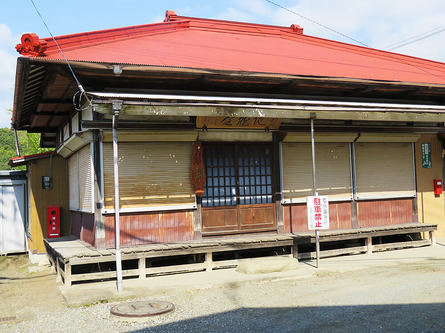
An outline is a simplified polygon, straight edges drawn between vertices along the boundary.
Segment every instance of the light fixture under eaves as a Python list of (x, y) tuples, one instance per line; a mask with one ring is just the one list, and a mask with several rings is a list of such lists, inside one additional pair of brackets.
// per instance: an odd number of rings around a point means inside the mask
[(122, 66), (120, 65), (113, 65), (113, 72), (115, 75), (116, 76), (120, 76), (122, 73)]

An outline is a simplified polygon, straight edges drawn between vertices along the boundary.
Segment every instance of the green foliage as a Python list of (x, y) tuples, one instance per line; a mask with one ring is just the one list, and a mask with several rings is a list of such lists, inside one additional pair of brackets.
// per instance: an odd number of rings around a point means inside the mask
[[(11, 168), (8, 164), (9, 159), (17, 156), (16, 153), (14, 133), (12, 129), (6, 128), (0, 128), (0, 170), (7, 170), (14, 169), (23, 170), (27, 168), (24, 166), (15, 168)], [(36, 133), (28, 133), (25, 131), (17, 131), (20, 149), (20, 153), (22, 156), (40, 153), (50, 151), (51, 149), (44, 148), (40, 148), (40, 134)]]

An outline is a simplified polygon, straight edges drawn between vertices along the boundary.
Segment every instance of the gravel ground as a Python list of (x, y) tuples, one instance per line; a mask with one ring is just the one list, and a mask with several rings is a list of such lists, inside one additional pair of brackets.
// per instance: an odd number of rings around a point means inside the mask
[(40, 307), (30, 307), (28, 319), (20, 322), (10, 322), (0, 323), (0, 331), (5, 332), (250, 332), (254, 331), (269, 332), (321, 331), (328, 332), (445, 332), (445, 260), (425, 260), (424, 261), (341, 273), (320, 271), (315, 278), (295, 280), (290, 279), (264, 282), (235, 283), (229, 286), (200, 290), (183, 290), (176, 293), (138, 300), (165, 300), (174, 303), (176, 307), (174, 312), (150, 318), (141, 322), (121, 321), (110, 315), (110, 307), (114, 304), (105, 303), (79, 307), (56, 307), (53, 313), (50, 308)]

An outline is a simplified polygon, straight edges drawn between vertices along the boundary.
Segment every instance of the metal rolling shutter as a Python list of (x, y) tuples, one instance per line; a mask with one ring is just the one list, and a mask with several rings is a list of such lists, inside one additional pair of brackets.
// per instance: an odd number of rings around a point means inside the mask
[(68, 159), (69, 185), (69, 206), (70, 210), (78, 210), (80, 206), (79, 205), (79, 182), (78, 159), (78, 155), (79, 154), (75, 153), (70, 157)]
[(93, 182), (94, 184), (93, 174), (92, 157), (91, 152), (90, 145), (85, 146), (85, 147), (78, 151), (79, 177), (79, 192), (80, 210), (84, 212), (94, 212), (93, 201)]
[[(316, 172), (317, 188), (319, 195), (328, 195), (330, 199), (339, 200), (350, 200), (352, 197), (352, 192), (350, 168), (350, 155), (348, 143), (316, 143)], [(311, 144), (307, 143), (282, 143), (283, 188), (284, 203), (300, 202), (304, 202), (306, 196), (312, 195), (312, 165)]]
[[(151, 207), (158, 206), (187, 205), (195, 203), (195, 198), (190, 179), (192, 144), (188, 142), (146, 142), (142, 143), (119, 143), (119, 183), (121, 208)], [(114, 188), (112, 143), (103, 143), (104, 165), (104, 186), (105, 208), (110, 209), (114, 208)]]
[(68, 160), (69, 180), (69, 204), (70, 210), (82, 211), (83, 212), (94, 213), (93, 183), (94, 185), (92, 159), (90, 145), (88, 145), (71, 155)]
[(414, 169), (413, 160), (412, 143), (369, 143), (355, 143), (356, 168), (357, 190), (357, 199), (370, 199), (400, 197), (415, 197)]

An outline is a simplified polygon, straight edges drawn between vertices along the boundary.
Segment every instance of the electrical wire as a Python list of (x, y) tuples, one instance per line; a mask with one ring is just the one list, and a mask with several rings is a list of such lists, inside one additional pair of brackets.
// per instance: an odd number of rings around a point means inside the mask
[(345, 38), (349, 39), (366, 47), (371, 47), (366, 44), (345, 34), (338, 31), (325, 25), (314, 20), (310, 18), (296, 12), (271, 0), (265, 0), (265, 1), (278, 7), (302, 18), (310, 22), (318, 25)]
[(421, 38), (428, 34), (433, 33), (438, 33), (444, 30), (441, 29), (445, 29), (445, 25), (442, 26), (436, 27), (432, 29), (422, 33), (414, 35), (410, 37), (394, 43), (392, 43), (382, 47), (382, 49), (389, 50), (393, 49), (398, 48), (400, 44), (402, 44), (406, 42), (410, 42), (414, 39)]
[[(71, 66), (68, 60), (64, 54), (53, 34), (51, 32), (48, 26), (33, 0), (30, 0), (30, 1), (47, 30), (62, 56), (67, 64), (70, 71), (79, 89), (79, 91), (74, 94), (73, 99), (74, 108), (78, 111), (84, 110), (80, 107), (81, 96), (85, 96), (85, 97), (89, 103), (88, 108), (91, 104), (91, 102), (86, 94), (85, 90), (84, 89)], [(80, 91), (80, 95), (78, 107), (74, 102), (75, 102), (75, 97)]]
[[(34, 2), (34, 0), (30, 0), (35, 9), (37, 13), (40, 17), (48, 32), (51, 36), (59, 51), (63, 57), (69, 68), (78, 86), (79, 90), (73, 96), (73, 101), (74, 107), (77, 111), (81, 111), (91, 106), (92, 102), (88, 97), (80, 82), (74, 72), (67, 58), (66, 58), (57, 41), (51, 32), (49, 28)], [(318, 25), (345, 38), (349, 39), (366, 47), (371, 47), (366, 44), (360, 41), (338, 31), (303, 15), (296, 12), (271, 0), (264, 0), (267, 2), (282, 9), (287, 11), (308, 21)], [(404, 61), (398, 60), (397, 62), (403, 63), (412, 67), (419, 69), (424, 72), (433, 76), (443, 78), (443, 76), (432, 73), (423, 68), (414, 65)], [(444, 31), (445, 27), (442, 28), (444, 29), (436, 32), (426, 32), (431, 34), (423, 37), (424, 39), (434, 34)], [(88, 102), (87, 106), (81, 107), (82, 98), (85, 98)], [(407, 39), (406, 41), (416, 37), (422, 38), (422, 35), (418, 35)], [(394, 49), (405, 45), (400, 45), (391, 49)], [(403, 43), (404, 41), (398, 42)], [(438, 29), (443, 27), (439, 27)], [(431, 30), (434, 31), (435, 29)]]
[[(78, 90), (73, 96), (73, 104), (76, 111), (82, 111), (88, 109), (92, 104), (92, 102), (88, 97), (85, 91)], [(83, 95), (88, 102), (88, 103), (86, 106), (82, 107), (81, 106), (82, 99)], [(77, 101), (76, 103), (76, 98), (78, 95)]]
[(442, 27), (437, 27), (431, 30), (415, 36), (408, 38), (397, 43), (394, 43), (385, 48), (386, 50), (391, 51), (410, 44), (420, 41), (435, 35), (444, 31), (445, 31), (445, 26), (440, 26)]
[[(382, 48), (383, 50), (391, 51), (410, 44), (419, 41), (437, 34), (441, 32), (445, 31), (445, 26), (440, 26), (428, 31), (421, 34), (416, 35), (401, 41), (394, 43)], [(296, 15), (304, 19), (320, 26), (328, 30), (358, 43), (366, 47), (370, 47), (370, 46), (360, 41), (338, 31), (303, 15), (298, 13), (294, 11), (271, 0), (264, 0), (267, 2)]]
[[(287, 11), (297, 16), (301, 17), (330, 31), (338, 34), (344, 37), (354, 41), (366, 47), (371, 48), (371, 47), (364, 43), (360, 41), (348, 36), (329, 27), (316, 21), (298, 13), (271, 0), (264, 0), (267, 2)], [(393, 59), (398, 62), (412, 67), (420, 70), (427, 74), (443, 79), (445, 76), (441, 75), (438, 75), (427, 70), (426, 69), (408, 62), (401, 59)], [(428, 35), (424, 38), (429, 37)]]

